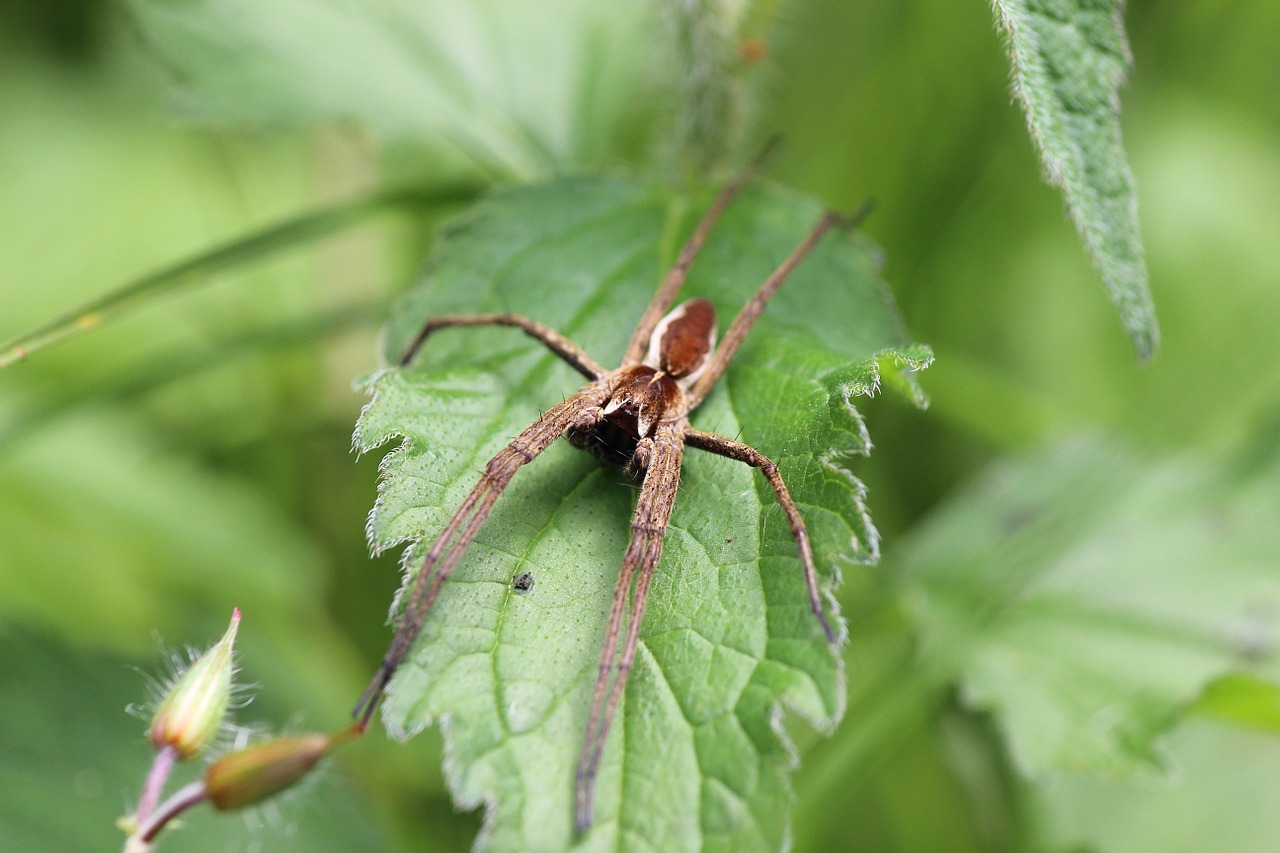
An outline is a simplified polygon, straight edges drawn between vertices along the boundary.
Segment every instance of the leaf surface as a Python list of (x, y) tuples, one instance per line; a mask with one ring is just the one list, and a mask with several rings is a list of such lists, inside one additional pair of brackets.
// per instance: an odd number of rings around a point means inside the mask
[(566, 162), (594, 162), (604, 144), (636, 129), (633, 113), (645, 105), (644, 40), (636, 37), (649, 23), (643, 10), (574, 0), (532, 4), (511, 0), (458, 3), (435, 0), (387, 0), (356, 4), (335, 0), (184, 0), (130, 0), (128, 5), (144, 37), (180, 80), (179, 105), (190, 118), (276, 129), (339, 123), (362, 127), (380, 140), (426, 142), (432, 147), (435, 172), (460, 165), (511, 174), (537, 173)]
[(1060, 769), (1119, 775), (1165, 768), (1159, 736), (1195, 709), (1265, 728), (1274, 717), (1277, 675), (1276, 613), (1280, 613), (1280, 539), (1271, 516), (1280, 496), (1280, 478), (1273, 467), (1258, 476), (1232, 465), (1221, 471), (1189, 458), (1156, 462), (1112, 443), (1078, 439), (1032, 458), (1003, 464), (940, 512), (922, 533), (906, 559), (924, 639), (922, 657), (949, 663), (969, 704), (994, 712), (1021, 770), (1036, 777)]
[(1028, 125), (1050, 182), (1064, 191), (1068, 210), (1141, 358), (1154, 353), (1159, 337), (1138, 225), (1135, 184), (1122, 147), (1118, 90), (1131, 60), (1117, 0), (994, 0), (1000, 27), (1009, 37), (1015, 91), (1026, 112)]
[[(443, 591), (383, 708), (390, 730), (409, 733), (436, 720), (445, 724), (450, 785), (462, 806), (489, 805), (486, 846), (492, 849), (559, 849), (776, 850), (787, 839), (792, 754), (778, 727), (780, 708), (792, 708), (820, 728), (832, 727), (842, 714), (844, 693), (839, 665), (810, 610), (794, 543), (770, 489), (757, 473), (737, 463), (689, 449), (664, 554), (651, 588), (636, 664), (603, 758), (593, 829), (579, 840), (572, 835), (574, 777), (614, 584), (626, 541), (635, 487), (560, 441), (518, 474)], [(876, 277), (877, 253), (856, 236), (831, 234), (778, 293), (719, 386), (692, 418), (694, 426), (740, 437), (776, 460), (809, 526), (824, 589), (833, 586), (842, 562), (874, 560), (877, 540), (849, 461), (870, 447), (853, 399), (878, 388), (881, 363), (920, 368), (931, 358), (926, 348), (908, 346), (888, 294)], [(633, 326), (709, 196), (692, 205), (651, 186), (618, 179), (583, 179), (512, 191), (485, 204), (437, 250), (424, 281), (388, 326), (386, 355), (395, 362), (427, 315), (511, 310), (543, 321), (577, 341), (602, 364), (617, 365)], [(405, 443), (388, 455), (369, 534), (377, 548), (434, 536), (474, 483), (486, 460), (544, 409), (580, 388), (582, 378), (514, 329), (444, 329), (430, 339), (413, 368), (379, 373), (354, 439), (364, 451), (401, 436)], [(711, 298), (724, 326), (764, 277), (792, 250), (821, 212), (812, 201), (753, 187), (724, 214), (694, 266), (684, 294)], [(533, 589), (516, 593), (511, 580), (524, 571), (533, 574)], [(423, 544), (411, 545), (405, 565), (416, 572)], [(909, 376), (895, 379), (915, 393)]]

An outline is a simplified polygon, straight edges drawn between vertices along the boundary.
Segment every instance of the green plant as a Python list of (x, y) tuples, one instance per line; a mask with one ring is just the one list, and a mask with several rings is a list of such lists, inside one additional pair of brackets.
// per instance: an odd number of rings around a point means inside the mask
[[(1219, 46), (1218, 56), (1267, 57), (1267, 9), (1174, 16), (1138, 4), (1129, 14), (1154, 74), (1200, 106), (1189, 121), (1176, 97), (1141, 96), (1136, 150), (1154, 274), (1166, 333), (1158, 357), (1139, 373), (1052, 198), (1037, 188), (985, 10), (938, 2), (893, 9), (841, 3), (603, 7), (599, 4), (132, 3), (129, 20), (177, 82), (180, 113), (218, 131), (125, 139), (113, 116), (129, 114), (137, 67), (118, 60), (95, 71), (109, 97), (78, 100), (27, 53), (4, 60), (24, 70), (0, 144), (42, 163), (34, 138), (73, 145), (82, 132), (111, 163), (146, 163), (112, 182), (81, 157), (63, 168), (99, 178), (65, 199), (51, 179), (7, 182), (15, 210), (114, 212), (74, 232), (89, 258), (99, 234), (153, 241), (148, 260), (59, 273), (77, 259), (42, 242), (39, 216), (14, 217), (19, 245), (39, 247), (37, 265), (7, 258), (6, 280), (80, 280), (87, 295), (112, 276), (135, 283), (0, 353), (0, 364), (120, 306), (141, 310), (96, 334), (5, 372), (0, 547), (7, 639), (8, 745), (15, 755), (61, 735), (46, 712), (80, 695), (129, 696), (109, 661), (145, 659), (148, 631), (194, 640), (209, 634), (228, 601), (243, 602), (264, 638), (244, 647), (244, 669), (324, 728), (355, 697), (383, 647), (392, 563), (366, 564), (357, 533), (375, 480), (370, 465), (335, 464), (359, 401), (332, 388), (374, 367), (365, 355), (331, 366), (339, 335), (368, 337), (387, 300), (380, 286), (339, 281), (371, 264), (379, 282), (407, 279), (439, 222), (494, 186), (513, 184), (445, 238), (428, 278), (395, 311), (384, 347), (393, 353), (425, 311), (502, 308), (534, 314), (609, 359), (705, 194), (704, 177), (748, 157), (776, 130), (787, 140), (771, 176), (843, 208), (872, 190), (881, 204), (868, 229), (886, 249), (883, 274), (869, 245), (849, 245), (788, 287), (703, 415), (777, 455), (826, 552), (825, 571), (856, 534), (861, 558), (876, 552), (859, 481), (867, 483), (888, 556), (882, 568), (845, 563), (846, 692), (818, 643), (789, 648), (805, 665), (748, 674), (689, 653), (697, 636), (733, 628), (753, 647), (774, 643), (757, 613), (739, 621), (699, 606), (730, 566), (792, 595), (788, 537), (750, 477), (709, 465), (687, 473), (667, 598), (651, 646), (666, 683), (640, 684), (628, 762), (653, 762), (652, 785), (615, 800), (628, 830), (590, 843), (776, 849), (790, 833), (798, 849), (1190, 849), (1267, 846), (1280, 832), (1261, 813), (1185, 793), (1244, 785), (1215, 750), (1264, 775), (1275, 723), (1274, 601), (1274, 356), (1261, 271), (1272, 267), (1262, 176), (1276, 176), (1274, 108), (1245, 62), (1194, 75), (1177, 60), (1192, 40)], [(626, 490), (582, 456), (558, 447), (486, 527), (489, 583), (458, 584), (392, 714), (406, 729), (449, 709), (456, 712), (447, 781), (430, 735), (397, 749), (365, 739), (344, 756), (353, 780), (329, 776), (289, 805), (302, 850), (339, 824), (342, 847), (457, 848), (477, 832), (476, 817), (453, 815), (447, 785), (469, 804), (506, 787), (488, 843), (495, 848), (564, 845), (570, 812), (543, 813), (578, 737), (549, 734), (522, 752), (511, 719), (475, 685), (491, 678), (519, 713), (574, 691), (555, 687), (554, 638), (538, 603), (607, 590), (627, 515)], [(1127, 54), (1114, 3), (997, 3), (1034, 139), (1143, 359), (1157, 341), (1114, 97)], [(486, 450), (571, 379), (515, 335), (433, 339), (428, 386), (410, 388), (388, 373), (357, 434), (362, 448), (408, 433), (416, 450), (395, 455), (373, 531), (379, 544), (428, 534)], [(770, 257), (818, 202), (762, 187), (728, 225), (692, 288), (731, 304), (760, 276), (751, 252)], [(100, 846), (93, 829), (57, 819), (59, 794), (94, 786), (47, 756), (0, 838), (21, 847), (55, 824), (67, 845)], [(373, 220), (384, 243), (347, 244), (360, 261), (246, 263)], [(82, 743), (116, 812), (129, 732), (105, 723)], [(935, 406), (921, 417), (914, 385), (853, 411), (850, 396), (928, 359), (911, 339), (930, 340), (940, 359), (920, 380)], [(708, 701), (721, 709), (745, 678), (744, 739), (713, 721), (674, 748), (659, 741)], [(486, 595), (530, 642), (482, 662)], [(174, 214), (183, 157), (192, 159), (216, 227)], [(318, 173), (358, 183), (362, 201), (317, 204), (308, 182)], [(15, 331), (75, 301), (68, 291), (27, 306), (10, 292)], [(827, 741), (771, 710), (781, 693), (810, 718), (843, 721)], [(1186, 766), (1184, 785), (1097, 780), (1162, 772), (1171, 750)], [(164, 850), (237, 830), (195, 818)], [(594, 650), (595, 605), (569, 615), (567, 634)], [(511, 576), (521, 564), (538, 567), (533, 595), (508, 595)], [(788, 754), (776, 724), (804, 755), (790, 809)], [(903, 333), (876, 275), (894, 285), (913, 335)], [(216, 268), (242, 277), (195, 293)], [(60, 131), (22, 137), (28, 114)], [(866, 461), (863, 417), (879, 450)], [(648, 178), (578, 178), (627, 170)]]

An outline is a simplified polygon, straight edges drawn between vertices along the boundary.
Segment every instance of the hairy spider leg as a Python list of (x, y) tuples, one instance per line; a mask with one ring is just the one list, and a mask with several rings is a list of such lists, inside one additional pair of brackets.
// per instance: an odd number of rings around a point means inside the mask
[(803, 240), (766, 280), (739, 312), (722, 338), (704, 371), (689, 390), (690, 408), (696, 407), (716, 383), (775, 293), (791, 273), (817, 244), (824, 234), (833, 226), (848, 228), (854, 227), (864, 219), (871, 209), (871, 202), (866, 202), (853, 214), (846, 217), (831, 211), (824, 213)]
[[(634, 332), (620, 371), (604, 371), (582, 348), (548, 326), (512, 313), (436, 317), (424, 324), (399, 364), (408, 365), (432, 331), (451, 326), (501, 325), (518, 328), (545, 345), (582, 374), (595, 381), (533, 423), (488, 463), (484, 475), (435, 540), (418, 572), (396, 636), (378, 672), (354, 710), (362, 728), (367, 724), (395, 671), (406, 656), (440, 590), (515, 473), (569, 429), (589, 430), (601, 422), (613, 375), (642, 361), (657, 325), (668, 312), (712, 226), (743, 185), (755, 175), (764, 160), (763, 154), (720, 192), (681, 251), (675, 266), (668, 272)], [(591, 826), (595, 783), (604, 747), (633, 663), (650, 581), (662, 554), (664, 537), (678, 487), (684, 443), (757, 467), (770, 483), (789, 522), (800, 553), (812, 608), (832, 643), (837, 638), (822, 609), (806, 527), (773, 461), (749, 446), (715, 434), (692, 430), (683, 415), (659, 425), (653, 438), (641, 438), (629, 469), (644, 469), (644, 480), (632, 524), (632, 537), (619, 574), (577, 774), (577, 828), (580, 833)], [(683, 413), (697, 406), (716, 382), (777, 289), (831, 226), (859, 223), (869, 210), (869, 203), (848, 219), (828, 212), (740, 311), (703, 372), (687, 391)], [(618, 637), (629, 592), (631, 601), (626, 641), (618, 661)]]
[(571, 427), (590, 428), (602, 418), (601, 404), (607, 400), (607, 384), (598, 382), (587, 386), (570, 398), (550, 410), (523, 431), (488, 462), (480, 480), (448, 522), (427, 553), (415, 578), (412, 591), (393, 641), (376, 674), (354, 709), (353, 716), (359, 717), (361, 729), (367, 725), (392, 676), (408, 653), (443, 584), (486, 519), (495, 503), (518, 469), (534, 459)]
[[(633, 524), (632, 539), (620, 573), (577, 774), (576, 799), (576, 829), (581, 834), (592, 824), (594, 788), (605, 743), (632, 665), (650, 580), (661, 555), (663, 541), (678, 485), (684, 441), (689, 437), (691, 445), (732, 458), (758, 468), (770, 483), (790, 523), (804, 570), (812, 608), (831, 644), (839, 639), (822, 608), (807, 529), (773, 461), (749, 446), (711, 433), (690, 429), (685, 419), (660, 425), (654, 439), (639, 442), (637, 456), (644, 454), (647, 469)], [(868, 203), (848, 218), (828, 210), (815, 224), (797, 248), (769, 276), (735, 318), (701, 375), (687, 392), (686, 412), (696, 407), (714, 385), (775, 292), (832, 226), (857, 224), (871, 209)], [(723, 190), (683, 250), (675, 268), (667, 276), (632, 342), (634, 348), (642, 329), (651, 337), (657, 321), (644, 329), (650, 314), (660, 314), (670, 305), (687, 276), (688, 267), (724, 206), (731, 200), (749, 170)], [(614, 663), (622, 609), (633, 577), (637, 573), (626, 642), (619, 662)], [(606, 689), (609, 697), (600, 713)]]
[[(680, 422), (660, 424), (654, 437), (641, 440), (636, 453), (647, 467), (632, 522), (632, 534), (616, 587), (606, 642), (602, 652), (594, 694), (576, 777), (576, 829), (580, 834), (591, 826), (595, 784), (604, 747), (615, 714), (633, 664), (650, 581), (662, 554), (665, 534), (679, 482), (683, 449)], [(621, 613), (634, 575), (635, 583), (628, 620), (626, 641), (619, 660), (615, 661)]]
[(754, 178), (774, 150), (774, 144), (770, 143), (755, 160), (734, 177), (717, 195), (712, 204), (703, 215), (692, 234), (679, 253), (676, 263), (667, 273), (633, 333), (623, 361), (623, 365), (639, 364), (647, 351), (653, 331), (667, 313), (687, 278), (688, 270), (710, 231), (724, 210), (745, 184)]
[[(563, 431), (543, 418), (528, 428), (487, 464), (485, 474), (441, 532), (418, 572), (398, 630), (377, 674), (360, 698), (353, 713), (366, 726), (393, 674), (408, 652), (443, 583), (517, 469), (550, 445)], [(410, 363), (430, 334), (441, 328), (465, 326), (496, 325), (518, 328), (537, 340), (589, 379), (600, 380), (608, 374), (586, 352), (560, 333), (542, 323), (511, 313), (482, 315), (447, 315), (430, 319), (424, 324), (398, 363), (402, 367)], [(565, 427), (587, 428), (599, 420), (597, 396), (586, 401), (585, 394), (604, 394), (593, 386), (589, 386), (547, 414), (552, 417), (562, 407), (572, 417)], [(475, 515), (446, 554), (444, 550), (474, 510)], [(438, 564), (443, 553), (446, 560)]]
[(561, 333), (544, 324), (513, 313), (500, 313), (477, 315), (447, 315), (428, 319), (398, 363), (402, 368), (410, 363), (429, 335), (440, 328), (466, 326), (497, 325), (518, 328), (542, 343), (554, 353), (589, 379), (600, 379), (608, 373), (583, 350)]
[(781, 507), (789, 522), (791, 533), (797, 544), (807, 586), (811, 609), (817, 617), (829, 642), (835, 644), (838, 640), (838, 635), (829, 621), (823, 608), (817, 582), (816, 570), (806, 525), (780, 474), (776, 463), (749, 445), (718, 434), (685, 428), (683, 438), (687, 445), (741, 462), (759, 470), (770, 484)]

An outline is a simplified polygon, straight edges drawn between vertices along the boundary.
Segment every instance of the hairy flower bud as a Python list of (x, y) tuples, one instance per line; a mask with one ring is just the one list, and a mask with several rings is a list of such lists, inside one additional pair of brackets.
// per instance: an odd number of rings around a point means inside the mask
[(205, 795), (215, 808), (225, 811), (237, 809), (254, 804), (289, 787), (306, 775), (329, 750), (359, 733), (355, 728), (333, 735), (314, 733), (283, 737), (230, 753), (211, 764), (204, 775)]
[(150, 741), (156, 748), (172, 747), (181, 759), (189, 759), (201, 753), (218, 733), (230, 701), (233, 669), (232, 656), (233, 646), (240, 619), (238, 607), (233, 612), (229, 627), (221, 640), (198, 658), (179, 677), (164, 697), (153, 719), (149, 732)]

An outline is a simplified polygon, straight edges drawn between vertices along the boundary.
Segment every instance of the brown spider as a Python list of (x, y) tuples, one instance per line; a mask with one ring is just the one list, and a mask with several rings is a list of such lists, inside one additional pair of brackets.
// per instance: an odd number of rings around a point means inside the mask
[[(431, 545), (415, 578), (399, 627), (379, 670), (354, 710), (364, 728), (397, 668), (404, 659), (442, 587), (515, 473), (562, 436), (604, 462), (620, 464), (641, 486), (631, 526), (632, 532), (617, 582), (576, 777), (576, 828), (581, 833), (591, 826), (595, 781), (605, 742), (635, 656), (639, 630), (652, 574), (658, 564), (679, 481), (685, 445), (733, 459), (758, 469), (772, 486), (796, 541), (812, 610), (831, 644), (839, 638), (823, 610), (807, 529), (775, 463), (748, 444), (689, 426), (688, 415), (709, 393), (780, 285), (833, 225), (853, 226), (867, 213), (868, 205), (847, 219), (828, 211), (738, 313), (717, 349), (715, 311), (706, 299), (693, 299), (669, 311), (685, 280), (691, 263), (723, 210), (759, 167), (753, 165), (727, 185), (703, 216), (639, 322), (619, 368), (606, 371), (574, 343), (542, 323), (514, 314), (455, 315), (433, 318), (424, 325), (399, 363), (407, 366), (430, 334), (444, 327), (494, 325), (516, 327), (536, 339), (592, 381), (536, 420), (487, 463), (483, 475)], [(631, 601), (626, 634), (619, 660), (619, 638), (629, 593)]]

